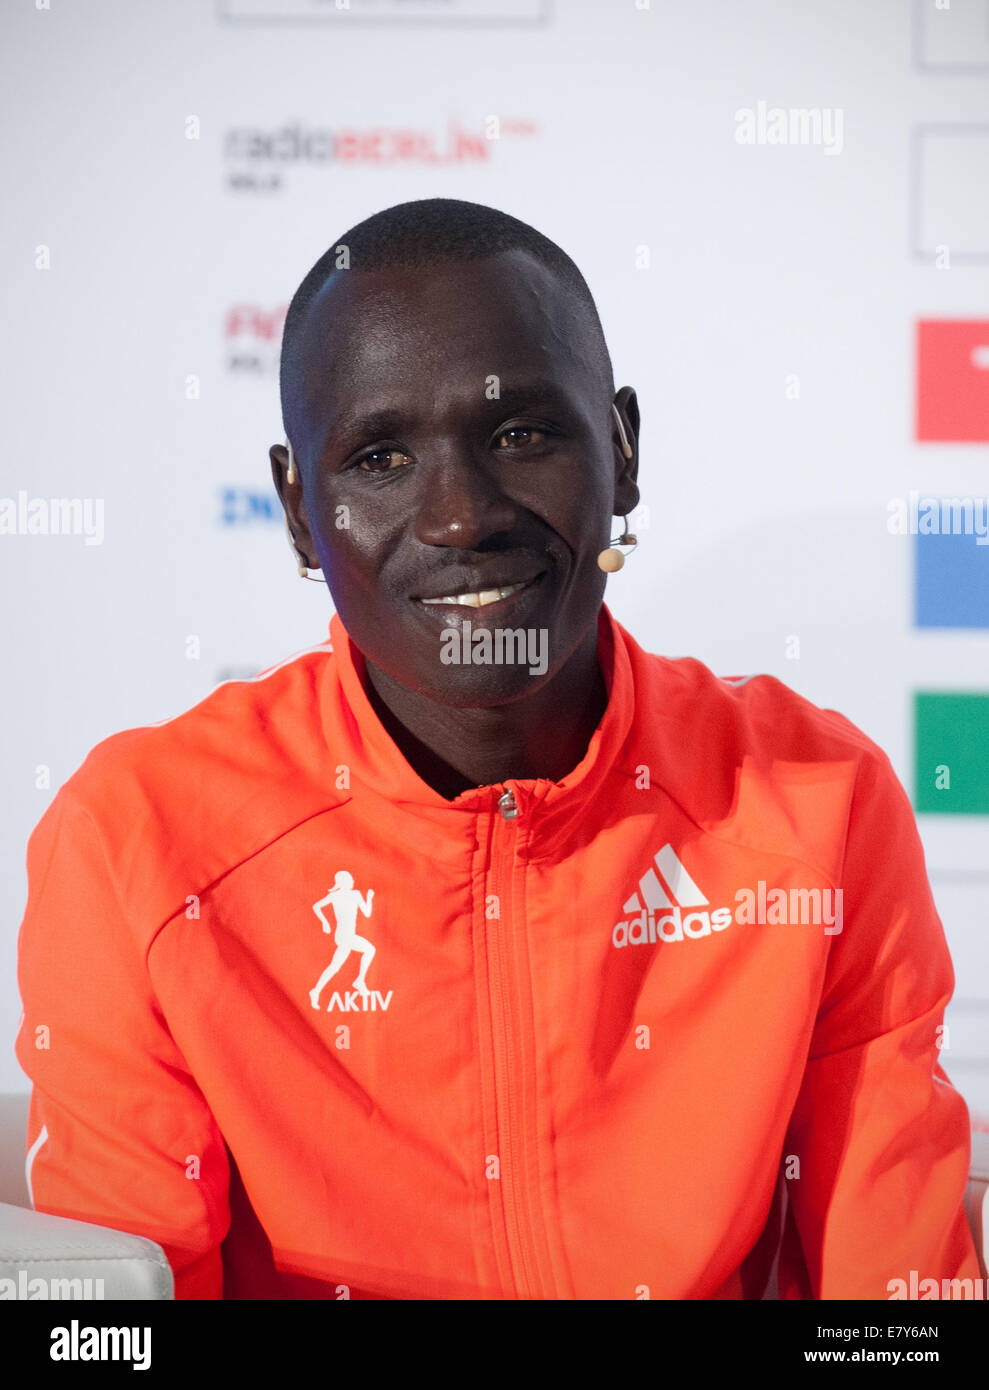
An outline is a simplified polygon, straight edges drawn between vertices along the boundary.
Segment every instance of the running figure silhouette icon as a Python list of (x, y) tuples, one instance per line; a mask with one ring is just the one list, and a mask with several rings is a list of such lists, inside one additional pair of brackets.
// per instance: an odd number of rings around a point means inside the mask
[[(374, 889), (369, 889), (364, 897), (355, 889), (353, 876), (345, 869), (335, 873), (334, 885), (323, 898), (313, 905), (313, 910), (322, 923), (324, 933), (334, 933), (335, 951), (329, 964), (309, 994), (313, 1009), (320, 1009), (319, 997), (326, 985), (344, 965), (352, 952), (357, 951), (362, 957), (357, 977), (353, 982), (353, 988), (366, 998), (369, 994), (366, 982), (367, 970), (375, 954), (375, 946), (356, 932), (358, 909), (365, 917), (370, 918)], [(335, 928), (330, 925), (324, 913), (326, 906), (332, 907), (335, 919)]]

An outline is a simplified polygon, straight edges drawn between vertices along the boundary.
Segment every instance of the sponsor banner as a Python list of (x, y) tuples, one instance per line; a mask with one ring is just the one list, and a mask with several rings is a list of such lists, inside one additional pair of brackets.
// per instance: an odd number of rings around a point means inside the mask
[(969, 693), (916, 691), (914, 697), (915, 751), (914, 778), (914, 804), (917, 813), (944, 814), (989, 815), (989, 692)]
[(985, 0), (914, 0), (914, 55), (916, 64), (921, 71), (938, 71), (946, 74), (982, 72), (989, 73), (989, 10)]
[(916, 352), (916, 437), (918, 441), (939, 442), (989, 442), (989, 320), (924, 320), (917, 323)]
[(219, 510), (216, 517), (216, 524), (222, 528), (262, 525), (284, 525), (284, 511), (273, 486), (264, 488), (249, 486), (225, 485), (218, 490)]
[(989, 124), (960, 123), (917, 127), (913, 133), (911, 165), (911, 236), (913, 257), (935, 265), (938, 270), (948, 270), (957, 265), (985, 263), (989, 258), (989, 179), (985, 178), (989, 162)]
[(980, 543), (976, 535), (946, 534), (917, 534), (915, 545), (915, 623), (917, 627), (989, 629), (989, 546)]
[(386, 171), (406, 166), (433, 171), (444, 167), (487, 168), (493, 164), (496, 149), (505, 141), (539, 135), (539, 123), (527, 115), (490, 114), (472, 123), (453, 117), (434, 122), (411, 121), (403, 125), (321, 125), (295, 120), (268, 126), (241, 126), (229, 128), (223, 136), (223, 158), (227, 188), (236, 192), (274, 193), (283, 190), (287, 173), (305, 169), (318, 171), (369, 168)]
[(268, 305), (255, 302), (241, 301), (231, 305), (225, 317), (223, 330), (226, 368), (229, 373), (250, 376), (262, 375), (269, 376), (278, 372), (282, 333), (289, 303)]

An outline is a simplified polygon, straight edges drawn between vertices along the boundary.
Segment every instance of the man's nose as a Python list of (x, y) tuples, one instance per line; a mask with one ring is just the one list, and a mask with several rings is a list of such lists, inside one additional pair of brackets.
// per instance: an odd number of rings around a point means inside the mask
[(465, 451), (458, 450), (454, 456), (453, 451), (434, 463), (427, 476), (416, 522), (415, 535), (423, 544), (475, 548), (493, 534), (512, 530), (516, 523), (517, 507), (503, 492), (497, 480), (482, 462)]

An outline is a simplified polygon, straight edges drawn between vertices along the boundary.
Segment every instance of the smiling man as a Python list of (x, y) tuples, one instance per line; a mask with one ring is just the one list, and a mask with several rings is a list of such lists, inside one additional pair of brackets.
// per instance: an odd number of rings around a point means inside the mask
[[(452, 200), (428, 200), (390, 210), (352, 230), (315, 265), (294, 298), (286, 321), (282, 367), (283, 416), (298, 464), (297, 481), (286, 485), (286, 450), (272, 449), (274, 475), (300, 555), (323, 569), (342, 625), (365, 658), (373, 705), (417, 772), (445, 795), (508, 778), (561, 778), (578, 764), (607, 703), (598, 657), (597, 621), (607, 578), (596, 557), (609, 546), (613, 516), (630, 514), (638, 503), (634, 457), (626, 459), (619, 441), (637, 434), (638, 409), (629, 387), (615, 396), (611, 365), (595, 306), (575, 266), (558, 248), (516, 220)], [(534, 681), (526, 663), (446, 662), (447, 636), (466, 622), (475, 630), (520, 629), (545, 636), (549, 662), (543, 679)]]
[(763, 1297), (776, 1255), (783, 1297), (888, 1299), (909, 1277), (975, 1279), (978, 1260), (961, 1205), (969, 1158), (968, 1111), (940, 1065), (941, 1021), (954, 981), (910, 806), (882, 751), (838, 713), (817, 708), (769, 676), (719, 679), (697, 661), (647, 654), (602, 603), (615, 521), (637, 507), (638, 404), (630, 387), (616, 391), (598, 315), (580, 272), (558, 247), (522, 222), (480, 205), (436, 198), (389, 208), (341, 236), (302, 282), (285, 321), (281, 385), (288, 447), (271, 448), (272, 471), (302, 572), (321, 567), (335, 608), (326, 641), (247, 682), (227, 682), (182, 716), (105, 739), (61, 790), (32, 837), (20, 969), (24, 1014), (16, 1052), (33, 1083), (27, 1167), (37, 1208), (138, 1232), (163, 1244), (180, 1298), (742, 1299)]

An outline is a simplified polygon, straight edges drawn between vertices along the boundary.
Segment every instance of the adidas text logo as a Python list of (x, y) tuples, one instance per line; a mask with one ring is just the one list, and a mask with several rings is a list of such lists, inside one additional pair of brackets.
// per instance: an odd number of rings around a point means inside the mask
[[(639, 881), (639, 892), (632, 895), (623, 906), (623, 912), (631, 916), (631, 920), (617, 923), (612, 932), (612, 944), (617, 948), (633, 945), (680, 941), (704, 937), (727, 928), (733, 921), (732, 910), (724, 906), (709, 912), (707, 899), (688, 873), (668, 842), (654, 857), (655, 868), (651, 866)], [(658, 868), (666, 887), (659, 881)]]

